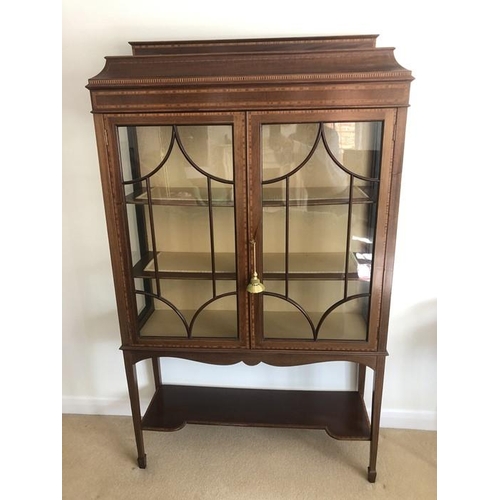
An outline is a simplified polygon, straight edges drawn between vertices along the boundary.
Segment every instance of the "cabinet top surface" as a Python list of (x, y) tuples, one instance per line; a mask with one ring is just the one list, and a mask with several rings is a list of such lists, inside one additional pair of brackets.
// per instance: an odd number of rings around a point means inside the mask
[(357, 48), (375, 48), (377, 35), (350, 35), (346, 36), (307, 37), (303, 38), (259, 38), (237, 39), (201, 40), (141, 41), (128, 42), (132, 47), (133, 55), (149, 55), (199, 53), (264, 52), (290, 52), (317, 50), (327, 50)]
[(193, 85), (219, 85), (267, 83), (280, 84), (286, 83), (333, 82), (347, 83), (377, 81), (387, 82), (394, 81), (409, 83), (413, 79), (410, 71), (399, 65), (394, 56), (394, 48), (376, 48), (375, 44), (377, 35), (261, 39), (130, 42), (133, 54), (129, 56), (107, 56), (104, 69), (97, 75), (89, 79), (88, 89), (93, 90), (106, 88), (155, 87), (186, 84)]

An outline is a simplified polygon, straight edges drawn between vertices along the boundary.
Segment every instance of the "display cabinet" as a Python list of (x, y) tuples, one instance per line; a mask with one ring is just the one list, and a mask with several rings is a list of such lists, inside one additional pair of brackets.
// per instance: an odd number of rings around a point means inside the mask
[[(95, 124), (121, 338), (140, 468), (146, 467), (143, 430), (177, 430), (189, 422), (324, 429), (333, 438), (370, 441), (368, 479), (375, 482), (377, 453), (404, 135), (411, 74), (396, 62), (392, 48), (376, 48), (376, 35), (283, 39), (163, 42), (131, 42), (133, 55), (107, 58), (103, 71), (88, 81)], [(285, 366), (331, 361), (349, 361), (357, 367), (357, 381), (348, 391), (290, 391), (176, 386), (162, 383), (160, 358), (176, 357), (216, 364), (257, 363)], [(141, 411), (135, 364), (151, 359), (156, 391), (146, 411)], [(366, 369), (374, 370), (370, 416), (364, 398)]]

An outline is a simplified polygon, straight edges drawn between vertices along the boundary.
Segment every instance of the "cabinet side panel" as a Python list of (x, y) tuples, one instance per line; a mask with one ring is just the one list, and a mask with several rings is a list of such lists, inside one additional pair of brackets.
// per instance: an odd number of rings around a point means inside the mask
[(121, 336), (123, 345), (132, 344), (132, 339), (130, 327), (134, 320), (134, 315), (128, 300), (125, 291), (130, 284), (123, 259), (123, 254), (120, 250), (123, 246), (122, 242), (124, 229), (119, 222), (116, 197), (116, 186), (112, 179), (113, 161), (110, 155), (108, 144), (108, 131), (106, 130), (105, 119), (102, 115), (94, 115), (94, 121), (96, 133), (99, 162), (105, 212), (113, 275)]
[(380, 329), (381, 313), (383, 306), (383, 286), (386, 267), (386, 253), (391, 213), (391, 202), (390, 202), (394, 163), (393, 141), (397, 112), (395, 109), (387, 109), (385, 113), (382, 152), (382, 161), (379, 191), (379, 204), (377, 212), (377, 216), (374, 259), (373, 264), (373, 275), (372, 296), (369, 328), (371, 336), (377, 342), (378, 350), (383, 351), (385, 344), (380, 342)]
[(379, 328), (379, 350), (385, 350), (387, 345), (387, 337), (389, 318), (394, 259), (396, 241), (401, 180), (405, 134), (407, 114), (407, 108), (401, 108), (397, 110), (394, 134), (393, 167), (392, 169), (391, 188), (389, 204), (389, 215), (385, 255), (383, 286), (382, 295), (381, 312)]

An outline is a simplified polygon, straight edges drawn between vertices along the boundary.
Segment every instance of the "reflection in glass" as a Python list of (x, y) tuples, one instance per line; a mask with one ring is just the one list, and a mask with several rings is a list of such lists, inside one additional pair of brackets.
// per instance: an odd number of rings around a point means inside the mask
[(315, 340), (366, 340), (375, 229), (375, 219), (380, 167), (382, 122), (326, 122), (322, 123), (272, 124), (262, 126), (262, 165), (264, 277), (273, 283), (284, 282), (281, 287), (273, 285), (268, 293), (264, 292), (264, 337), (273, 339), (288, 338)]
[[(178, 126), (177, 129), (179, 142), (182, 146), (185, 155), (193, 162), (204, 172), (209, 175), (231, 181), (233, 180), (233, 150), (232, 127), (229, 125), (201, 126)], [(194, 172), (190, 171), (190, 175), (195, 176)]]
[(308, 157), (314, 149), (317, 142), (318, 142), (320, 129), (318, 124), (289, 124), (265, 125), (262, 129), (262, 159), (264, 167), (263, 172), (263, 181), (267, 181), (271, 179), (276, 179), (288, 174), (302, 164)]

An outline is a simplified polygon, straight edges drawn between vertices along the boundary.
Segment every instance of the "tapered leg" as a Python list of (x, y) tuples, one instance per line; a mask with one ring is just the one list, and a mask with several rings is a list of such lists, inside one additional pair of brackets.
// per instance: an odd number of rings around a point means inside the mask
[(162, 384), (161, 374), (160, 359), (159, 357), (153, 357), (152, 360), (153, 373), (154, 375), (155, 388), (158, 389)]
[(366, 365), (360, 364), (358, 364), (358, 381), (357, 379), (358, 392), (363, 398), (364, 396), (365, 387), (366, 375)]
[(372, 406), (371, 425), (370, 452), (370, 460), (368, 470), (368, 481), (374, 483), (377, 475), (376, 468), (379, 434), (382, 396), (383, 385), (385, 366), (385, 357), (377, 357), (376, 367), (374, 373)]
[(144, 448), (144, 443), (141, 422), (141, 413), (138, 387), (137, 380), (137, 375), (135, 363), (130, 354), (125, 351), (124, 354), (124, 360), (132, 414), (138, 457), (137, 461), (140, 468), (146, 468), (146, 456)]

